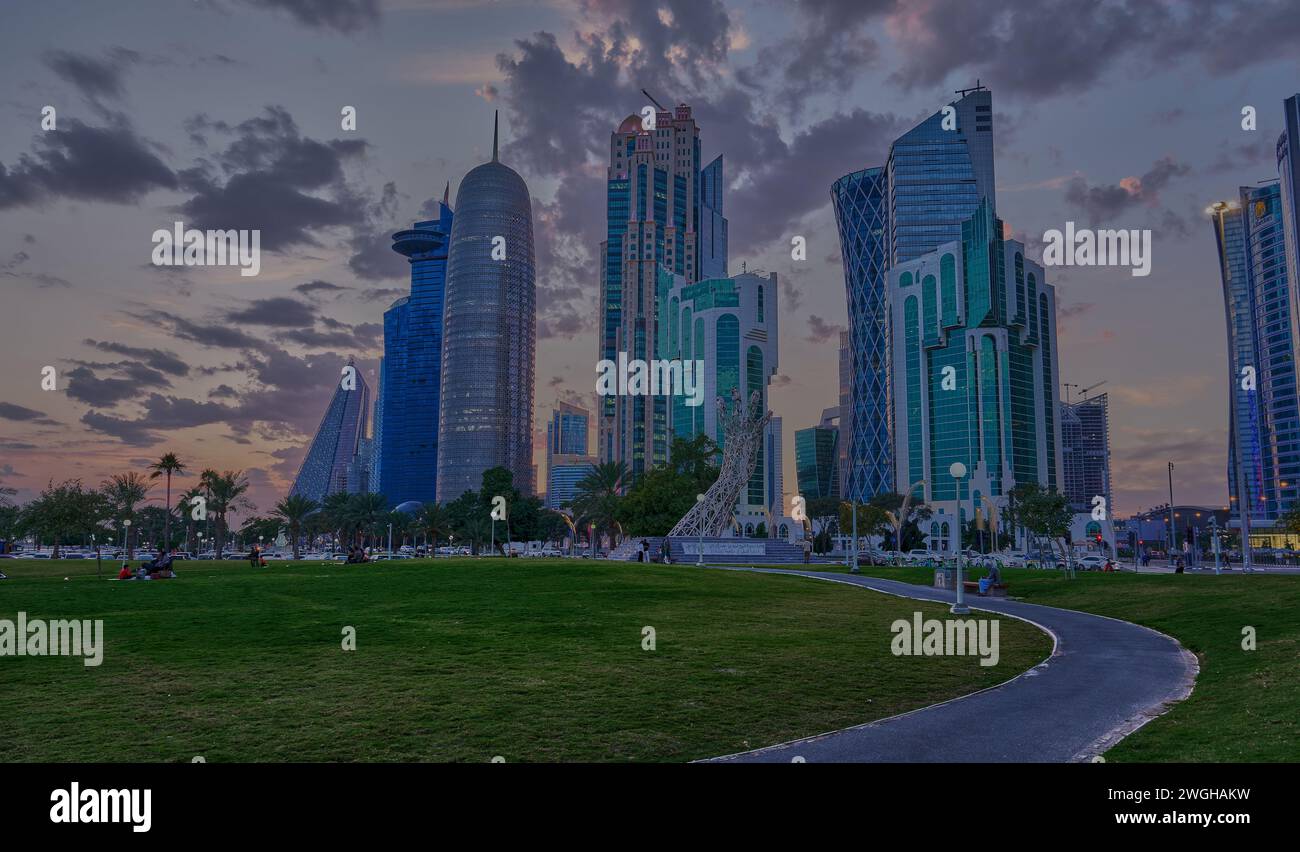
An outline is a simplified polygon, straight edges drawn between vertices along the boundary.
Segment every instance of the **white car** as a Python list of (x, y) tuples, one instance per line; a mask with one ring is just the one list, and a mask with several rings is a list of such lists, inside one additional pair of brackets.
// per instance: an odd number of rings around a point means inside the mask
[(1103, 557), (1095, 555), (1086, 555), (1075, 560), (1075, 566), (1081, 570), (1103, 570), (1106, 564), (1107, 560)]
[(926, 549), (912, 549), (906, 553), (905, 557), (910, 564), (919, 564), (936, 558), (936, 554)]

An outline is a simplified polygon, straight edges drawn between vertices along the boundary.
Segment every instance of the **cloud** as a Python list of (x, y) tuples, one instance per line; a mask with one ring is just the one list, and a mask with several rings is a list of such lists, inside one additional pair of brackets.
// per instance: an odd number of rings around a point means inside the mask
[(189, 374), (189, 365), (173, 352), (156, 349), (134, 347), (119, 343), (86, 339), (82, 343), (102, 351), (139, 359), (154, 369), (174, 376), (183, 377)]
[(1141, 176), (1124, 177), (1117, 185), (1089, 185), (1083, 177), (1074, 178), (1066, 184), (1064, 199), (1070, 205), (1083, 212), (1091, 223), (1110, 221), (1138, 206), (1156, 206), (1159, 201), (1159, 192), (1166, 187), (1173, 178), (1190, 174), (1190, 166), (1177, 162), (1170, 157), (1164, 157), (1154, 163), (1150, 169)]
[(91, 365), (82, 364), (63, 374), (68, 382), (66, 392), (69, 398), (86, 403), (93, 407), (113, 407), (121, 402), (139, 396), (142, 391), (149, 388), (171, 388), (171, 382), (160, 372), (145, 365), (134, 362), (121, 362), (117, 364), (92, 366), (116, 370), (118, 375), (114, 377), (98, 376)]
[(92, 127), (73, 117), (59, 120), (59, 129), (44, 132), (37, 137), (33, 154), (21, 154), (11, 169), (0, 163), (0, 209), (36, 205), (55, 198), (123, 204), (135, 203), (154, 189), (174, 189), (178, 187), (177, 175), (151, 150), (156, 146), (137, 135), (123, 119), (104, 127)]
[(63, 50), (53, 50), (46, 53), (45, 62), (59, 77), (73, 85), (91, 102), (97, 104), (103, 99), (121, 99), (124, 94), (123, 77), (126, 70), (141, 61), (141, 55), (135, 51), (120, 47), (114, 47), (103, 58), (98, 58)]
[(226, 312), (225, 316), (226, 320), (243, 325), (257, 325), (275, 327), (295, 328), (315, 325), (315, 311), (312, 306), (292, 298), (280, 297), (252, 300), (245, 308)]
[(815, 314), (810, 314), (808, 320), (809, 333), (804, 339), (811, 343), (823, 343), (831, 339), (838, 339), (839, 333), (845, 329), (840, 325), (827, 323), (824, 319)]
[(490, 103), (495, 101), (499, 95), (499, 90), (496, 85), (486, 84), (474, 90), (474, 94), (485, 101)]
[(895, 7), (895, 0), (800, 0), (796, 6), (800, 25), (793, 35), (759, 50), (757, 63), (740, 73), (740, 78), (755, 87), (763, 80), (773, 77), (779, 68), (781, 102), (789, 105), (793, 112), (799, 112), (808, 97), (824, 93), (846, 91), (859, 76), (864, 68), (872, 65), (879, 55), (879, 45), (871, 34), (880, 28), (870, 26), (872, 21)]
[(315, 29), (330, 29), (347, 35), (377, 25), (380, 19), (379, 0), (237, 0), (245, 5), (284, 12), (297, 22)]
[(322, 292), (326, 293), (339, 292), (354, 289), (349, 287), (335, 284), (321, 280), (315, 280), (294, 286), (294, 290), (306, 296), (310, 296), (315, 293)]
[(49, 418), (43, 412), (28, 408), (12, 403), (0, 401), (0, 418), (20, 422), (30, 422), (42, 425), (61, 425), (56, 421)]
[(116, 438), (128, 446), (141, 447), (150, 447), (162, 442), (163, 438), (155, 432), (143, 421), (133, 421), (100, 413), (92, 410), (82, 415), (81, 422), (93, 431)]

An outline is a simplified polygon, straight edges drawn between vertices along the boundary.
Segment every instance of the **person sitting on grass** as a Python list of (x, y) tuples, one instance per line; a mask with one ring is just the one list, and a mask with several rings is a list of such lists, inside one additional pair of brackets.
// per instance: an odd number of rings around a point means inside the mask
[(248, 560), (250, 564), (250, 567), (258, 568), (261, 561), (260, 556), (260, 552), (258, 546), (252, 544), (248, 556)]
[(127, 562), (123, 562), (120, 569), (117, 579), (120, 580), (127, 580), (131, 579), (132, 575), (131, 571)]
[(135, 576), (135, 580), (150, 580), (151, 578), (145, 566), (141, 565), (138, 569)]
[(356, 549), (354, 545), (349, 545), (345, 564), (355, 564), (358, 562)]

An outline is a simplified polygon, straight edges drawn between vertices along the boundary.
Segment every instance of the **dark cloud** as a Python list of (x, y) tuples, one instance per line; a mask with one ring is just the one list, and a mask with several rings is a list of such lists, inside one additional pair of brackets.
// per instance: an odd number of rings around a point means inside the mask
[(56, 421), (49, 418), (43, 412), (17, 405), (17, 404), (0, 401), (0, 419), (22, 422), (30, 422), (43, 425), (61, 425)]
[(797, 33), (759, 50), (756, 64), (741, 71), (740, 80), (756, 87), (779, 72), (780, 100), (798, 114), (808, 96), (847, 90), (863, 71), (877, 59), (880, 47), (873, 37), (872, 21), (895, 7), (895, 0), (799, 0), (796, 11), (800, 22)]
[(345, 34), (363, 30), (377, 24), (381, 18), (379, 0), (238, 0), (238, 2), (258, 8), (282, 11), (301, 24), (318, 29), (331, 29)]
[(808, 320), (809, 333), (804, 339), (811, 343), (823, 343), (831, 339), (837, 339), (840, 332), (844, 330), (843, 326), (829, 323), (816, 314), (810, 314)]
[(278, 252), (299, 245), (320, 246), (320, 230), (338, 226), (366, 226), (366, 211), (344, 181), (343, 161), (363, 155), (367, 144), (360, 140), (320, 142), (302, 136), (290, 114), (282, 107), (270, 106), (259, 116), (244, 121), (233, 129), (234, 139), (215, 158), (216, 166), (204, 160), (180, 173), (182, 188), (195, 194), (179, 207), (196, 229), (260, 229), (261, 249)]
[(228, 321), (245, 325), (255, 325), (292, 328), (315, 325), (315, 309), (310, 305), (292, 298), (281, 297), (252, 300), (246, 308), (228, 311), (224, 316)]
[(0, 163), (0, 209), (37, 204), (56, 198), (124, 204), (135, 203), (152, 190), (178, 188), (177, 176), (153, 151), (153, 145), (137, 135), (124, 120), (102, 127), (92, 127), (74, 118), (62, 118), (57, 129), (45, 132), (36, 137), (34, 153), (21, 155), (11, 169)]
[(188, 375), (190, 366), (174, 352), (148, 348), (134, 347), (119, 343), (86, 339), (83, 343), (104, 352), (122, 355), (138, 359), (158, 371), (181, 377)]
[(124, 95), (123, 77), (126, 70), (141, 61), (141, 54), (119, 46), (108, 51), (102, 58), (94, 57), (63, 50), (48, 51), (44, 62), (61, 78), (75, 86), (81, 93), (96, 104), (102, 99), (119, 99)]
[(162, 442), (163, 437), (150, 429), (148, 423), (141, 421), (135, 421), (103, 414), (94, 410), (84, 413), (80, 421), (92, 431), (116, 438), (128, 446), (141, 447), (150, 447)]
[(240, 393), (232, 387), (224, 383), (209, 391), (208, 396), (213, 399), (237, 399)]
[(1166, 187), (1173, 178), (1185, 175), (1191, 172), (1190, 166), (1175, 161), (1169, 156), (1155, 162), (1149, 170), (1140, 177), (1134, 176), (1123, 178), (1118, 185), (1089, 185), (1083, 177), (1072, 178), (1066, 185), (1064, 196), (1066, 202), (1084, 213), (1091, 223), (1108, 221), (1140, 206), (1154, 206), (1158, 204), (1160, 191)]
[(294, 290), (306, 296), (310, 296), (314, 293), (325, 293), (340, 292), (352, 289), (352, 288), (335, 284), (321, 280), (314, 280), (294, 286)]
[(1263, 140), (1231, 144), (1221, 141), (1214, 161), (1205, 168), (1206, 172), (1213, 174), (1236, 172), (1256, 168), (1263, 169), (1276, 168), (1276, 161), (1273, 157), (1274, 147), (1269, 141)]
[[(83, 363), (63, 374), (68, 382), (66, 392), (68, 397), (88, 404), (93, 407), (114, 407), (119, 403), (136, 397), (149, 388), (171, 388), (171, 382), (159, 371), (138, 362), (122, 362), (110, 365), (91, 365)], [(100, 376), (94, 371), (94, 367), (117, 370), (117, 376)]]
[(360, 300), (367, 302), (380, 302), (391, 301), (409, 294), (409, 290), (404, 288), (367, 288), (360, 293)]

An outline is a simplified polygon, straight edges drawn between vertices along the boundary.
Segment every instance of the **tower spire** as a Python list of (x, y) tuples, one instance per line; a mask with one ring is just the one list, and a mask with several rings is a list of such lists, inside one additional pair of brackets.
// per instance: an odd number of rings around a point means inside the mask
[(494, 126), (493, 149), (492, 162), (498, 162), (498, 137), (499, 111), (494, 110)]
[(449, 206), (449, 180), (448, 180), (445, 187), (442, 202), (443, 206)]

